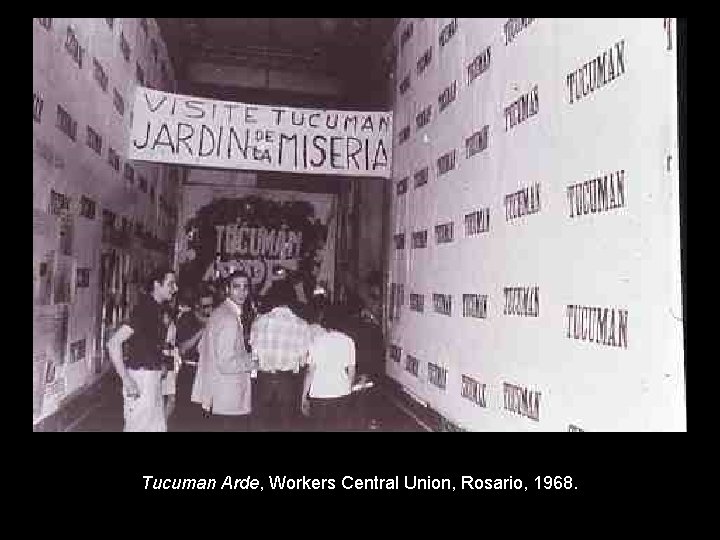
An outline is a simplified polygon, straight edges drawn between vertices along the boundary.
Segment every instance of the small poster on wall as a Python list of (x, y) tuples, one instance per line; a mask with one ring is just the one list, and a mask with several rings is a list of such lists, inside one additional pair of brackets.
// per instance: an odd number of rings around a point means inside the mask
[(52, 297), (52, 288), (55, 264), (55, 251), (50, 251), (37, 262), (34, 273), (34, 293), (35, 291), (34, 305), (50, 305)]
[(66, 348), (68, 337), (68, 319), (69, 311), (67, 306), (57, 306), (57, 309), (54, 320), (54, 336), (52, 352), (54, 361), (60, 365), (65, 364)]
[(64, 255), (68, 256), (72, 254), (74, 233), (74, 217), (68, 210), (64, 210), (58, 217), (59, 243), (60, 252)]
[[(66, 351), (68, 336), (68, 319), (69, 311), (67, 305), (55, 305), (53, 306), (39, 306), (34, 309), (33, 334), (34, 381), (42, 386), (54, 383), (58, 378), (60, 368), (65, 362)], [(40, 399), (34, 395), (34, 402)], [(40, 392), (41, 388), (36, 389)]]
[(57, 363), (51, 361), (45, 363), (44, 378), (43, 383), (47, 385), (47, 384), (51, 384), (55, 381), (57, 373)]
[(47, 361), (46, 353), (44, 351), (40, 352), (34, 352), (33, 357), (33, 418), (39, 415), (42, 409), (45, 379), (45, 372)]
[(70, 352), (69, 363), (74, 363), (79, 361), (85, 358), (86, 354), (86, 340), (87, 339), (83, 338), (74, 342), (70, 346)]
[(55, 270), (54, 303), (58, 304), (63, 303), (71, 303), (74, 295), (74, 288), (75, 280), (73, 279), (75, 275), (75, 261), (73, 257), (62, 255), (57, 255), (55, 259)]
[(33, 209), (33, 273), (34, 305), (49, 305), (52, 300), (52, 289), (54, 270), (54, 258), (57, 245), (57, 221), (55, 216), (41, 210)]
[(89, 287), (90, 277), (90, 268), (77, 268), (76, 285), (77, 288), (85, 288)]

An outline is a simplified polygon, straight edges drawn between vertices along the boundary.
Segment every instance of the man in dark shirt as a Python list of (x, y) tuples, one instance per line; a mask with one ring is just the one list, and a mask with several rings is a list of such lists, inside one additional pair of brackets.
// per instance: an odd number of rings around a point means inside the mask
[(213, 301), (213, 291), (204, 286), (195, 301), (193, 311), (186, 314), (179, 319), (177, 325), (177, 341), (182, 359), (182, 364), (178, 376), (177, 386), (178, 412), (180, 416), (194, 424), (199, 418), (201, 414), (201, 408), (191, 402), (192, 387), (196, 375), (199, 357), (198, 344), (214, 306)]
[[(163, 348), (167, 332), (161, 321), (161, 303), (171, 300), (177, 289), (174, 272), (166, 268), (161, 268), (152, 273), (148, 281), (147, 295), (141, 294), (135, 307), (128, 321), (120, 326), (108, 343), (108, 349), (111, 361), (123, 383), (125, 431), (168, 431), (163, 407), (162, 384)], [(127, 356), (123, 359), (123, 345), (127, 341)]]

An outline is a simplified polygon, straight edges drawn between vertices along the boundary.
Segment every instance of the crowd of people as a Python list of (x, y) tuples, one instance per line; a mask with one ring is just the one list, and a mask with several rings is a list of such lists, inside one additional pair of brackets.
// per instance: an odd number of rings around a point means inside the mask
[(372, 386), (371, 368), (358, 375), (356, 342), (347, 326), (347, 310), (331, 305), (324, 287), (317, 287), (304, 304), (299, 303), (294, 285), (289, 278), (276, 279), (264, 295), (258, 297), (246, 272), (237, 270), (223, 279), (179, 291), (174, 271), (166, 268), (157, 270), (148, 278), (146, 295), (142, 295), (127, 321), (119, 327), (108, 343), (109, 357), (123, 384), (124, 431), (165, 431), (178, 419), (182, 419), (184, 428), (195, 431), (300, 430), (352, 430), (363, 417), (362, 404), (353, 390)]

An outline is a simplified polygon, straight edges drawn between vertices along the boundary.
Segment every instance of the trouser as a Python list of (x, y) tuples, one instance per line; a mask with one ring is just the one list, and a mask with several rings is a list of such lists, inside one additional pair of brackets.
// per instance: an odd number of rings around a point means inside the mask
[(139, 392), (138, 398), (129, 398), (123, 389), (124, 409), (124, 432), (167, 432), (167, 425), (164, 412), (162, 389), (162, 372), (158, 370), (136, 370), (128, 369), (128, 374), (137, 384)]
[(183, 364), (180, 369), (177, 377), (176, 388), (176, 393), (178, 405), (179, 407), (189, 403), (191, 403), (191, 394), (197, 368), (187, 364)]
[(179, 410), (195, 404), (191, 401), (192, 390), (197, 370), (196, 366), (184, 364), (180, 368), (177, 377), (176, 388), (177, 404)]
[(272, 373), (259, 371), (257, 379), (257, 390), (258, 418), (261, 428), (272, 429), (289, 430), (298, 419), (299, 415), (300, 393), (298, 386), (299, 374), (289, 371), (284, 371)]
[(207, 419), (212, 431), (221, 432), (242, 432), (249, 431), (249, 415), (224, 415), (212, 413)]
[(313, 429), (323, 431), (338, 431), (349, 430), (352, 426), (352, 421), (350, 405), (350, 396), (342, 396), (333, 398), (310, 398), (310, 413)]

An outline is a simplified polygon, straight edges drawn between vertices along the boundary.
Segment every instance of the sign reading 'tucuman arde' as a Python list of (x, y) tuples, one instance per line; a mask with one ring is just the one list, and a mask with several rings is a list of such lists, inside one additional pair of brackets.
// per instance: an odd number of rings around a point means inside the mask
[(206, 99), (169, 93), (144, 87), (137, 87), (128, 156), (134, 160), (235, 169), (266, 170), (319, 174), (390, 177), (392, 145), (392, 113), (320, 110), (280, 106), (256, 105)]

